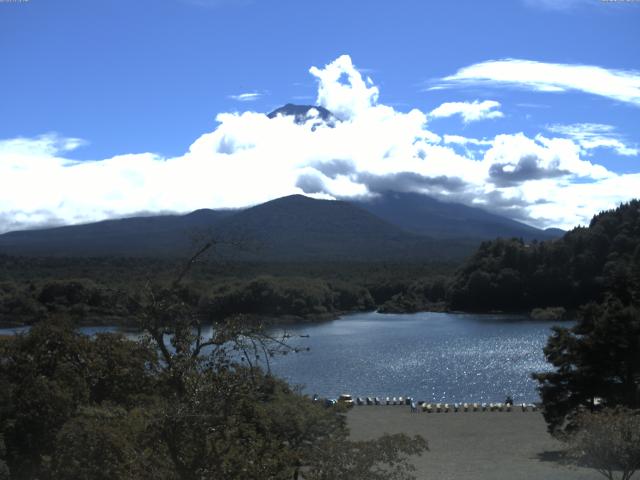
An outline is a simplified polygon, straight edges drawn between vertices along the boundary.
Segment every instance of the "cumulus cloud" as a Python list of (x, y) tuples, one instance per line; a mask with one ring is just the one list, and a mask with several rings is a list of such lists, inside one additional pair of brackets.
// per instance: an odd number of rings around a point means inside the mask
[(511, 186), (518, 185), (527, 181), (560, 177), (572, 174), (567, 170), (563, 170), (559, 168), (557, 159), (548, 166), (543, 166), (541, 159), (532, 155), (527, 155), (520, 158), (515, 164), (509, 163), (496, 163), (492, 164), (489, 170), (489, 176), (492, 182), (498, 186)]
[[(304, 193), (320, 198), (370, 197), (387, 190), (415, 192), (486, 208), (539, 225), (568, 227), (588, 221), (593, 213), (635, 196), (640, 175), (618, 175), (584, 158), (585, 146), (574, 136), (538, 135), (532, 138), (520, 133), (477, 139), (451, 135), (440, 136), (429, 129), (429, 114), (416, 109), (403, 113), (378, 101), (379, 91), (370, 78), (364, 78), (346, 55), (325, 66), (309, 70), (318, 83), (318, 103), (341, 119), (330, 124), (313, 115), (300, 119), (290, 115), (277, 115), (270, 119), (264, 112), (220, 113), (212, 130), (196, 139), (181, 156), (165, 157), (150, 153), (125, 154), (93, 161), (77, 161), (70, 158), (74, 149), (82, 145), (82, 140), (51, 135), (0, 140), (0, 231), (46, 225), (80, 223), (147, 212), (187, 212), (199, 208), (228, 208), (249, 206), (289, 194)], [(461, 146), (475, 148), (474, 156), (458, 151)]]
[(606, 69), (598, 66), (549, 63), (516, 59), (504, 59), (483, 62), (464, 67), (454, 74), (443, 78), (441, 82), (433, 88), (441, 89), (455, 86), (476, 85), (497, 85), (508, 86), (546, 92), (556, 92), (577, 91), (605, 97), (640, 107), (640, 72), (633, 70), (624, 70)]
[(304, 194), (317, 194), (325, 192), (325, 185), (322, 179), (319, 175), (311, 173), (306, 173), (299, 176), (296, 182), (296, 187), (300, 188)]
[(548, 131), (568, 137), (574, 140), (583, 150), (585, 154), (589, 154), (591, 150), (598, 148), (608, 148), (623, 156), (636, 156), (640, 154), (640, 150), (624, 143), (622, 137), (616, 131), (615, 126), (604, 124), (584, 123), (566, 125), (556, 124), (546, 126)]
[(315, 169), (330, 178), (334, 179), (338, 176), (343, 175), (349, 175), (356, 172), (356, 167), (352, 162), (348, 160), (343, 160), (336, 159), (318, 163), (314, 165)]
[(447, 195), (465, 190), (467, 185), (462, 179), (458, 177), (442, 175), (436, 176), (427, 176), (412, 172), (403, 172), (380, 175), (364, 172), (357, 175), (357, 181), (366, 186), (369, 192), (376, 193), (382, 193), (390, 191), (405, 192), (427, 191), (432, 195), (444, 194)]
[(345, 120), (351, 119), (360, 112), (365, 111), (377, 103), (379, 91), (370, 78), (363, 79), (362, 75), (354, 66), (349, 55), (343, 55), (323, 69), (311, 67), (309, 71), (319, 82), (317, 103), (326, 108), (339, 118)]
[(429, 113), (429, 117), (436, 118), (449, 117), (455, 115), (460, 115), (465, 123), (487, 119), (491, 119), (500, 118), (504, 116), (499, 109), (501, 105), (499, 102), (490, 100), (480, 101), (476, 100), (472, 102), (448, 102), (444, 103)]

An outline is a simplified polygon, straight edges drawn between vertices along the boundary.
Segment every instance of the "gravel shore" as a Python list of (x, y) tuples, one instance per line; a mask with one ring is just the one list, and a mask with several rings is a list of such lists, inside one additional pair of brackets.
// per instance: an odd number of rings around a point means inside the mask
[(567, 464), (562, 458), (563, 444), (550, 436), (546, 430), (546, 424), (540, 412), (523, 412), (517, 408), (510, 412), (411, 413), (409, 406), (356, 406), (347, 414), (352, 439), (357, 440), (374, 438), (384, 433), (405, 433), (411, 435), (419, 434), (428, 440), (430, 451), (414, 459), (418, 479), (454, 480), (589, 480), (602, 478), (596, 471)]

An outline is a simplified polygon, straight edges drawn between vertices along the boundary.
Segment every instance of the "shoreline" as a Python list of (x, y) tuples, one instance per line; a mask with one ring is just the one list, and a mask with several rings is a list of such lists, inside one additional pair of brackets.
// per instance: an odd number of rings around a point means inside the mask
[[(363, 313), (377, 313), (381, 315), (413, 315), (421, 313), (443, 313), (455, 315), (475, 315), (484, 316), (501, 315), (522, 317), (523, 321), (528, 320), (545, 321), (551, 324), (558, 321), (566, 321), (566, 318), (534, 318), (529, 311), (516, 312), (494, 311), (482, 312), (454, 310), (437, 308), (415, 311), (393, 311), (385, 310), (381, 307), (375, 309), (367, 310), (338, 311), (319, 314), (312, 314), (304, 316), (291, 314), (271, 315), (247, 314), (241, 315), (249, 319), (262, 320), (265, 324), (298, 325), (319, 323), (337, 320), (343, 317)], [(79, 327), (110, 326), (128, 328), (135, 328), (135, 322), (118, 316), (104, 315), (94, 315), (83, 319), (75, 321)], [(36, 320), (29, 318), (22, 320), (14, 320), (0, 319), (0, 329), (28, 327), (47, 319)]]

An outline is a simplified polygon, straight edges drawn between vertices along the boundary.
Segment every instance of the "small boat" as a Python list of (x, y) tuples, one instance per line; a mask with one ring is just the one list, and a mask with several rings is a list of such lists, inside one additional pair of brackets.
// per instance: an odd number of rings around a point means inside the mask
[(337, 403), (342, 404), (348, 407), (353, 407), (354, 405), (354, 401), (351, 395), (349, 394), (343, 394), (341, 395), (340, 395), (337, 401)]

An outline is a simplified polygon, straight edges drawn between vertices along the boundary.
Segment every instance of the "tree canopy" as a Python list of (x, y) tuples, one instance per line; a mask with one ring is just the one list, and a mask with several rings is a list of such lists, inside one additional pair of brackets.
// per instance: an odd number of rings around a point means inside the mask
[[(101, 334), (91, 338), (77, 333), (67, 318), (37, 323), (28, 333), (0, 342), (0, 427), (7, 448), (0, 449), (0, 476), (6, 463), (13, 479), (49, 478), (82, 479), (162, 479), (191, 480), (203, 478), (264, 479), (327, 478), (327, 472), (342, 478), (382, 478), (413, 478), (409, 457), (424, 452), (427, 443), (420, 437), (388, 436), (369, 442), (350, 442), (343, 409), (312, 401), (285, 382), (272, 376), (263, 360), (284, 351), (290, 351), (285, 337), (272, 337), (257, 323), (232, 315), (214, 323), (179, 280), (168, 285), (151, 283), (132, 300), (139, 327), (147, 334), (138, 343), (116, 334)], [(349, 452), (349, 458), (337, 463), (325, 453), (332, 451)]]
[(520, 239), (499, 239), (482, 243), (479, 249), (458, 271), (448, 291), (448, 300), (453, 309), (473, 311), (501, 310), (506, 311), (523, 311), (538, 307), (550, 307), (561, 306), (573, 309), (592, 301), (602, 302), (609, 292), (626, 303), (639, 294), (637, 278), (640, 274), (640, 200), (634, 200), (613, 210), (600, 213), (593, 218), (589, 226), (575, 228), (558, 240), (527, 243)]
[(547, 359), (556, 369), (552, 371), (533, 374), (538, 383), (544, 407), (544, 414), (552, 433), (560, 433), (575, 428), (575, 416), (584, 409), (591, 411), (601, 407), (625, 406), (631, 408), (640, 408), (640, 310), (634, 305), (625, 305), (618, 299), (611, 299), (603, 305), (590, 304), (583, 310), (580, 320), (571, 328), (556, 327), (544, 350)]

